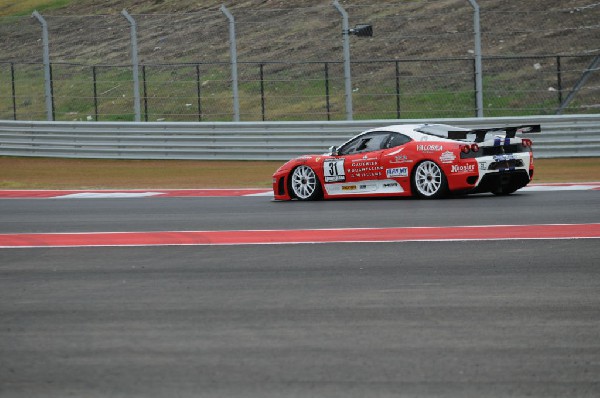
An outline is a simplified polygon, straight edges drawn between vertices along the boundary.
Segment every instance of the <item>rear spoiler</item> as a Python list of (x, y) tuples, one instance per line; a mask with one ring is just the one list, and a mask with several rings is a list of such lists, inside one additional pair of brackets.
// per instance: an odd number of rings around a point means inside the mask
[(448, 138), (457, 140), (466, 139), (468, 134), (474, 134), (476, 137), (475, 142), (483, 142), (487, 134), (491, 132), (505, 132), (506, 138), (515, 138), (517, 133), (527, 134), (532, 133), (541, 133), (541, 127), (538, 123), (537, 125), (531, 125), (511, 126), (498, 128), (476, 129), (465, 131), (448, 131)]

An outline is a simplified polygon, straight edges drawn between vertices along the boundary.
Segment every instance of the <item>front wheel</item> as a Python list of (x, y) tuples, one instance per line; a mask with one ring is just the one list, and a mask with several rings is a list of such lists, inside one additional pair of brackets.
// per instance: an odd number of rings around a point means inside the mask
[(300, 200), (316, 200), (322, 198), (322, 189), (318, 178), (313, 169), (305, 165), (301, 165), (293, 170), (289, 178), (290, 189), (293, 195)]
[(448, 188), (447, 180), (442, 170), (435, 162), (426, 160), (418, 164), (414, 170), (412, 176), (413, 193), (422, 198), (429, 199), (439, 198), (447, 194)]

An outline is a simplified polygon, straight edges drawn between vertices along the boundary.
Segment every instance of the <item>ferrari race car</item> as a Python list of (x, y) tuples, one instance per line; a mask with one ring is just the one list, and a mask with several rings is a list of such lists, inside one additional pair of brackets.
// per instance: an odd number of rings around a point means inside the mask
[(331, 147), (327, 154), (301, 156), (286, 163), (272, 175), (275, 200), (314, 200), (324, 198), (406, 196), (415, 196), (429, 199), (442, 197), (450, 193), (461, 194), (491, 192), (497, 195), (508, 195), (527, 185), (533, 177), (534, 165), (531, 139), (518, 137), (516, 133), (536, 133), (541, 131), (539, 124), (500, 128), (468, 129), (440, 124), (413, 124), (409, 125), (395, 125), (368, 130), (354, 137), (339, 147)]

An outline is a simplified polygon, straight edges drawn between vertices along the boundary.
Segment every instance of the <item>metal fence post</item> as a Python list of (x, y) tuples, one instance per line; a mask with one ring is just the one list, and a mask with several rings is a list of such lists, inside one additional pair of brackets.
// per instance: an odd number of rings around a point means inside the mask
[(32, 15), (34, 17), (39, 21), (42, 27), (43, 60), (44, 68), (45, 90), (45, 99), (47, 118), (48, 121), (53, 121), (53, 113), (52, 98), (51, 85), (50, 66), (49, 47), (49, 43), (48, 26), (44, 18), (35, 10)]
[(52, 111), (51, 120), (55, 120), (55, 111), (54, 94), (53, 75), (52, 63), (49, 64), (49, 68), (50, 80), (49, 78), (50, 84), (50, 89), (51, 107)]
[(347, 120), (353, 120), (352, 89), (351, 71), (350, 58), (349, 35), (349, 26), (348, 15), (344, 8), (339, 4), (338, 0), (334, 0), (333, 5), (342, 16), (342, 26), (344, 67), (345, 94), (346, 114)]
[(238, 82), (237, 59), (236, 39), (235, 26), (235, 21), (233, 16), (226, 6), (222, 5), (220, 9), (223, 14), (228, 18), (229, 22), (230, 49), (231, 67), (232, 81), (233, 99), (233, 103), (234, 121), (239, 121), (240, 119), (239, 99)]
[(12, 62), (10, 63), (11, 79), (11, 92), (12, 96), (13, 114), (13, 120), (17, 120), (17, 116), (16, 115), (17, 111), (16, 104), (16, 97), (15, 82), (15, 78), (14, 63)]
[(264, 64), (260, 63), (260, 83), (261, 103), (261, 107), (262, 121), (265, 121), (265, 100), (264, 79)]
[(478, 117), (478, 110), (477, 103), (478, 99), (477, 92), (478, 94), (477, 79), (477, 69), (476, 60), (474, 59), (473, 58), (472, 62), (473, 82), (474, 95), (475, 111), (475, 117)]
[(470, 3), (474, 10), (474, 19), (475, 63), (475, 74), (476, 96), (477, 117), (483, 117), (483, 103), (482, 60), (481, 38), (480, 19), (480, 9), (476, 0), (469, 0)]
[(121, 13), (128, 21), (130, 24), (131, 46), (131, 51), (133, 74), (133, 79), (134, 111), (135, 122), (140, 122), (141, 120), (140, 91), (139, 84), (138, 57), (137, 36), (137, 25), (135, 21), (128, 12), (124, 9)]
[(396, 107), (397, 119), (401, 118), (400, 97), (400, 76), (399, 61), (395, 60), (395, 73), (396, 95)]
[(146, 65), (142, 65), (142, 74), (143, 90), (144, 110), (144, 119), (147, 123), (148, 121), (148, 101), (147, 88), (146, 69)]
[(98, 121), (98, 105), (97, 84), (97, 68), (96, 66), (92, 66), (93, 87), (94, 107), (95, 117), (95, 121)]
[(563, 100), (562, 93), (562, 80), (561, 61), (561, 57), (556, 55), (557, 80), (557, 84), (558, 100), (559, 107)]
[(201, 93), (201, 82), (200, 65), (196, 63), (196, 83), (197, 97), (198, 117), (198, 121), (201, 122), (202, 120), (202, 114)]

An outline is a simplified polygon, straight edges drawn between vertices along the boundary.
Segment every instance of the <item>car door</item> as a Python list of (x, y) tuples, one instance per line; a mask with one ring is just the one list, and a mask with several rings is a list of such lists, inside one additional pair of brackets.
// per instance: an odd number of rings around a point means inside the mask
[(367, 182), (380, 179), (385, 176), (380, 160), (380, 156), (389, 137), (389, 132), (371, 132), (359, 136), (347, 143), (338, 150), (337, 156), (325, 160), (324, 165), (324, 178), (326, 186), (326, 191), (332, 194), (348, 194), (346, 195), (365, 193), (376, 190), (377, 186)]
[(391, 132), (385, 147), (380, 156), (380, 163), (383, 168), (382, 177), (388, 180), (391, 179), (399, 183), (403, 191), (407, 191), (410, 187), (410, 181), (409, 177), (414, 161), (412, 154), (406, 149), (406, 145), (413, 140), (410, 137), (396, 132)]

